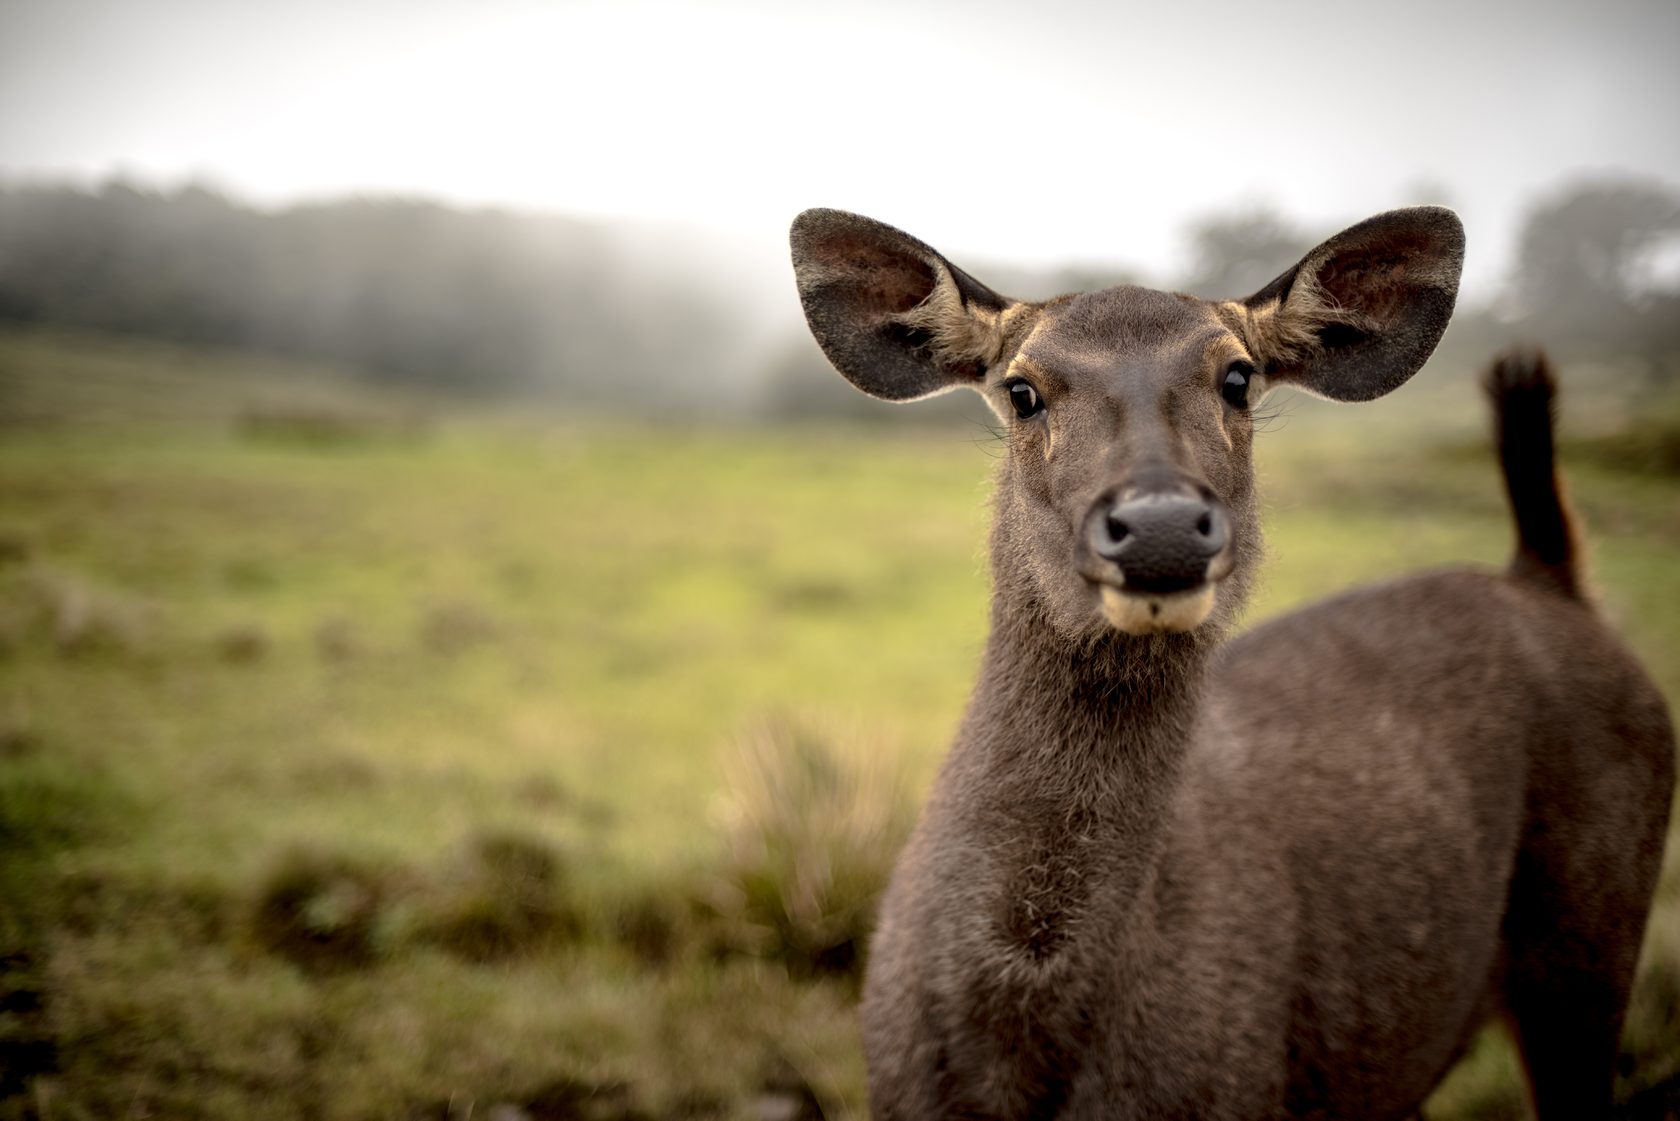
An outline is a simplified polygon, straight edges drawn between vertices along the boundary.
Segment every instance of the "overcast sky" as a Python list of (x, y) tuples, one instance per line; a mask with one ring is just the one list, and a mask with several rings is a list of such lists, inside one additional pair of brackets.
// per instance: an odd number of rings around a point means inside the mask
[(1539, 195), (1590, 172), (1635, 172), (1680, 185), (1680, 1), (1494, 4), (1463, 0), (1387, 4), (1258, 2), (1038, 3), (550, 2), (128, 0), (0, 0), (0, 178), (71, 175), (91, 182), (117, 172), (162, 185), (195, 176), (262, 203), (358, 192), (424, 194), (454, 201), (694, 222), (728, 231), (757, 253), (778, 252), (790, 216), (810, 204), (856, 209), (904, 227), (961, 259), (1125, 261), (1165, 275), (1182, 263), (1184, 225), (1200, 213), (1267, 203), (1313, 226), (1333, 226), (1405, 202), (1445, 202), (1461, 210), (1470, 232), (1469, 283), (1486, 289), (1503, 276), (1521, 209)]

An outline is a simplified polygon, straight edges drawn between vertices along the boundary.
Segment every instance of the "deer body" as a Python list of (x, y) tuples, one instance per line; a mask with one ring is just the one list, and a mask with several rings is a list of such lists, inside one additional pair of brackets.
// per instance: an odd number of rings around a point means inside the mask
[[(1174, 727), (1172, 692), (1195, 693), (1196, 652), (1178, 684), (1137, 683), (1164, 704), (1167, 726), (1140, 727), (1121, 675), (1078, 682), (1031, 732), (985, 711), (1011, 694), (981, 689), (887, 900), (872, 959), (863, 1023), (874, 1083), (886, 1117), (1408, 1117), (1501, 993), (1508, 895), (1532, 799), (1562, 791), (1615, 809), (1561, 843), (1566, 852), (1604, 852), (1599, 868), (1550, 870), (1597, 889), (1573, 933), (1612, 960), (1587, 962), (1630, 979), (1639, 939), (1617, 928), (1628, 907), (1649, 899), (1649, 870), (1624, 861), (1626, 822), (1664, 820), (1648, 757), (1625, 758), (1608, 731), (1627, 721), (1654, 738), (1662, 729), (1662, 702), (1590, 614), (1490, 573), (1437, 574), (1355, 593), (1264, 626), (1207, 658), (1204, 689), (1186, 728)], [(1568, 690), (1505, 693), (1498, 713), (1478, 702), (1496, 673), (1552, 681), (1565, 658), (1590, 666)], [(1021, 681), (1019, 662), (989, 652), (982, 681)], [(1398, 688), (1385, 688), (1379, 673), (1400, 662), (1411, 671)], [(1554, 1017), (1577, 1002), (1562, 991), (1540, 998)], [(1044, 729), (1084, 728), (1083, 743)], [(1577, 696), (1593, 697), (1595, 712), (1578, 711)], [(1464, 713), (1487, 712), (1467, 729)]]
[(1621, 1021), (1660, 855), (1673, 781), (1673, 739), (1662, 697), (1578, 593), (1572, 532), (1551, 472), (1549, 375), (1537, 363), (1506, 362), (1493, 383), (1520, 545), (1509, 572), (1440, 572), (1346, 594), (1222, 643), (1260, 554), (1250, 459), (1249, 383), (1291, 380), (1323, 395), (1363, 400), (1394, 388), (1425, 360), (1450, 312), (1462, 244), (1456, 221), (1441, 211), (1394, 212), (1337, 236), (1249, 301), (1218, 304), (1130, 288), (1024, 306), (997, 296), (914, 239), (862, 218), (819, 210), (795, 223), (795, 263), (811, 328), (841, 372), (870, 393), (902, 400), (960, 384), (985, 392), (1010, 425), (992, 539), (992, 626), (978, 683), (952, 750), (884, 901), (861, 1008), (873, 1110), (880, 1119), (1409, 1118), (1488, 1013), (1501, 1009), (1516, 1023), (1542, 1121), (1606, 1113)]

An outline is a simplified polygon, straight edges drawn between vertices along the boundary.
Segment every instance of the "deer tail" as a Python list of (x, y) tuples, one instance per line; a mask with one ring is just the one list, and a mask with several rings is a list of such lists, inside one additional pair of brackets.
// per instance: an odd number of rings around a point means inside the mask
[(1557, 382), (1545, 353), (1535, 349), (1512, 349), (1496, 359), (1485, 376), (1484, 387), (1493, 407), (1496, 443), (1516, 530), (1517, 548), (1509, 569), (1514, 578), (1541, 584), (1572, 598), (1583, 598), (1579, 561), (1581, 552), (1576, 521), (1560, 485), (1554, 462), (1554, 419)]

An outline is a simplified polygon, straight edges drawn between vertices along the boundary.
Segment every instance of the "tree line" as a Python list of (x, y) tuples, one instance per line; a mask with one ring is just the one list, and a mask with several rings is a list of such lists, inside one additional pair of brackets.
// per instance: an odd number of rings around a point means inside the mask
[(564, 393), (572, 401), (657, 407), (673, 387), (671, 369), (692, 369), (709, 342), (726, 343), (735, 328), (733, 310), (715, 293), (638, 265), (611, 228), (562, 217), (458, 209), (413, 199), (352, 199), (262, 212), (197, 186), (162, 193), (115, 182), (91, 191), (62, 186), (0, 188), (0, 321), (68, 325), (177, 341), (235, 346), (341, 363), (387, 383), (498, 396)]
[[(726, 286), (704, 282), (705, 269), (673, 270), (628, 248), (623, 229), (574, 219), (397, 199), (348, 199), (263, 211), (196, 185), (162, 192), (113, 181), (91, 190), (67, 185), (0, 185), (0, 322), (58, 324), (182, 341), (237, 346), (340, 363), (388, 383), (504, 397), (547, 397), (594, 407), (681, 412), (709, 406), (793, 414), (872, 411), (833, 381), (802, 330), (791, 324), (786, 343), (755, 354), (742, 349), (744, 310)], [(1680, 377), (1680, 190), (1646, 180), (1605, 178), (1572, 183), (1535, 202), (1525, 215), (1509, 282), (1493, 307), (1463, 309), (1460, 321), (1537, 339), (1568, 354), (1645, 357), (1655, 377)], [(1206, 296), (1256, 290), (1329, 232), (1304, 226), (1273, 210), (1211, 215), (1189, 228), (1190, 268), (1167, 285)], [(1027, 298), (1137, 278), (1132, 276), (993, 268), (985, 273), (1001, 289)]]

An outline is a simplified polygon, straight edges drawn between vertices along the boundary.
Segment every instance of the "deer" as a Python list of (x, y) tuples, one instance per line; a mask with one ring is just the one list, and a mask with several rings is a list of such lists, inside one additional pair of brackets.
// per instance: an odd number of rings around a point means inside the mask
[(1461, 221), (1444, 207), (1383, 212), (1332, 236), (1252, 296), (1218, 301), (1127, 285), (1033, 302), (1005, 298), (900, 229), (843, 210), (807, 209), (791, 224), (792, 261), (805, 320), (829, 362), (860, 391), (902, 403), (965, 387), (983, 395), (1002, 425), (990, 538), (990, 627), (973, 692), (924, 809), (883, 894), (858, 1008), (872, 1114), (883, 1121), (1338, 1118), (1378, 1121), (1412, 1117), (1479, 1028), (1498, 1017), (1512, 1028), (1539, 1121), (1598, 1119), (1610, 1113), (1619, 1037), (1663, 849), (1674, 785), (1674, 733), (1663, 697), (1593, 605), (1578, 530), (1554, 470), (1554, 373), (1540, 352), (1512, 350), (1486, 376), (1517, 548), (1503, 571), (1449, 568), (1344, 592), (1230, 637), (1263, 555), (1252, 456), (1257, 402), (1279, 386), (1344, 403), (1374, 400), (1403, 386), (1432, 354), (1454, 310), (1465, 245)]

